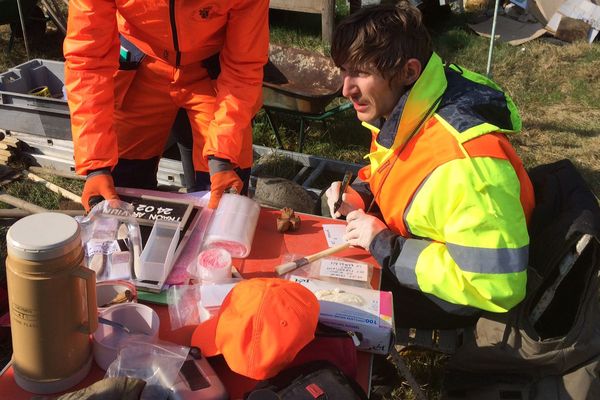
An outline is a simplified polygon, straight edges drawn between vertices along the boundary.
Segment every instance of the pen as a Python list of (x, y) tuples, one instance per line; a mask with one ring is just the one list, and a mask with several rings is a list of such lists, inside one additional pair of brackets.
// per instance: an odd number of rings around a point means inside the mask
[(339, 195), (337, 200), (334, 205), (334, 214), (337, 212), (343, 202), (342, 198), (343, 192), (344, 194), (349, 184), (352, 177), (352, 171), (346, 171), (343, 178), (342, 182), (340, 186)]

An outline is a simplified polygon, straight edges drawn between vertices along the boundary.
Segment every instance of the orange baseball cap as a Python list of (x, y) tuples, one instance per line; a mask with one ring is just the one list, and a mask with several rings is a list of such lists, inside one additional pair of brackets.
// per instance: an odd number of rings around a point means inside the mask
[(258, 380), (272, 377), (288, 365), (295, 357), (298, 352), (313, 339), (319, 316), (319, 303), (313, 293), (300, 284), (277, 278), (255, 278), (239, 282), (225, 298), (217, 316), (199, 325), (192, 334), (191, 345), (199, 347), (204, 355), (211, 356), (222, 354), (231, 370), (247, 377)]

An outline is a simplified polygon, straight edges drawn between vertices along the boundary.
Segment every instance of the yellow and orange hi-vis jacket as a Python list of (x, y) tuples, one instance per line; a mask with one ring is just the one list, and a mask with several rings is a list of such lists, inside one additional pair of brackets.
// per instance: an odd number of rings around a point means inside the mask
[(237, 133), (240, 127), (247, 127), (261, 104), (263, 67), (268, 58), (268, 0), (204, 0), (190, 1), (168, 0), (69, 0), (68, 32), (64, 43), (65, 69), (65, 84), (67, 88), (75, 153), (76, 173), (85, 174), (90, 170), (114, 166), (118, 158), (117, 138), (113, 127), (114, 97), (113, 77), (119, 66), (120, 34), (147, 55), (175, 66), (181, 66), (196, 63), (220, 52), (220, 74), (216, 83), (216, 96), (215, 117), (209, 128), (210, 140), (204, 151), (205, 156), (211, 155), (231, 160), (235, 165), (242, 145)]
[(389, 229), (383, 231), (375, 237), (369, 250), (384, 268), (389, 268), (402, 285), (421, 291), (444, 310), (458, 314), (470, 314), (477, 309), (504, 313), (525, 298), (529, 242), (527, 223), (535, 203), (532, 185), (522, 163), (506, 137), (521, 130), (521, 120), (511, 99), (487, 78), (454, 65), (446, 66), (435, 52), (417, 82), (401, 99), (380, 130), (374, 129), (369, 165), (360, 170), (359, 177), (365, 182)]

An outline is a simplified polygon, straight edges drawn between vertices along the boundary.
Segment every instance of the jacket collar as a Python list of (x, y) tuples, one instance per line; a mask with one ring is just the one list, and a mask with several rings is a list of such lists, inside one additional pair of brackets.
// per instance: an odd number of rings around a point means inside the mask
[(402, 146), (420, 127), (436, 109), (440, 99), (447, 87), (447, 82), (444, 71), (444, 65), (442, 59), (435, 53), (433, 53), (421, 75), (412, 87), (403, 94), (387, 120), (383, 120), (383, 124), (372, 124), (381, 128), (377, 138), (378, 143), (388, 148), (396, 148)]

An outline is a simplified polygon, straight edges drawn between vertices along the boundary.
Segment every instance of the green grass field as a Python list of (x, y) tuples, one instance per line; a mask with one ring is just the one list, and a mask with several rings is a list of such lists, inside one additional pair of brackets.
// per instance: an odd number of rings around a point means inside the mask
[[(527, 167), (568, 158), (578, 167), (595, 193), (600, 195), (600, 43), (560, 43), (542, 38), (514, 47), (500, 42), (495, 45), (493, 63), (493, 79), (511, 95), (521, 112), (523, 120), (523, 133), (512, 138), (512, 142)], [(352, 110), (337, 115), (325, 127), (318, 123), (310, 123), (304, 153), (359, 163), (363, 162), (363, 155), (367, 153), (370, 135), (357, 121)], [(481, 73), (485, 72), (489, 40), (475, 35), (466, 24), (471, 16), (463, 14), (451, 16), (443, 22), (436, 22), (430, 27), (436, 50), (444, 59)], [(300, 47), (327, 54), (329, 49), (319, 39), (320, 23), (318, 17), (286, 12), (271, 12), (271, 37), (273, 42)], [(427, 352), (408, 355), (409, 366), (429, 398), (439, 398), (444, 357)], [(3, 187), (9, 193), (50, 209), (59, 208), (59, 197), (36, 184), (20, 181)], [(7, 25), (0, 27), (0, 72), (26, 61), (23, 43), (17, 40), (12, 50), (8, 51), (9, 30)], [(62, 35), (51, 28), (44, 37), (31, 44), (32, 58), (62, 59), (61, 50)], [(272, 147), (276, 146), (275, 138), (262, 112), (256, 116), (254, 128), (254, 143)], [(286, 148), (296, 149), (298, 137), (298, 123), (292, 118), (282, 117), (281, 131)], [(398, 399), (415, 398), (405, 382), (398, 379), (393, 397)], [(58, 184), (75, 192), (81, 192), (81, 183), (58, 180)], [(285, 165), (271, 167), (273, 174), (289, 178), (291, 173)], [(338, 0), (338, 19), (347, 13), (345, 3)], [(3, 241), (6, 228), (4, 223), (0, 236)], [(1, 243), (0, 253), (5, 252), (5, 245)], [(332, 102), (331, 107), (339, 103), (342, 99)]]

